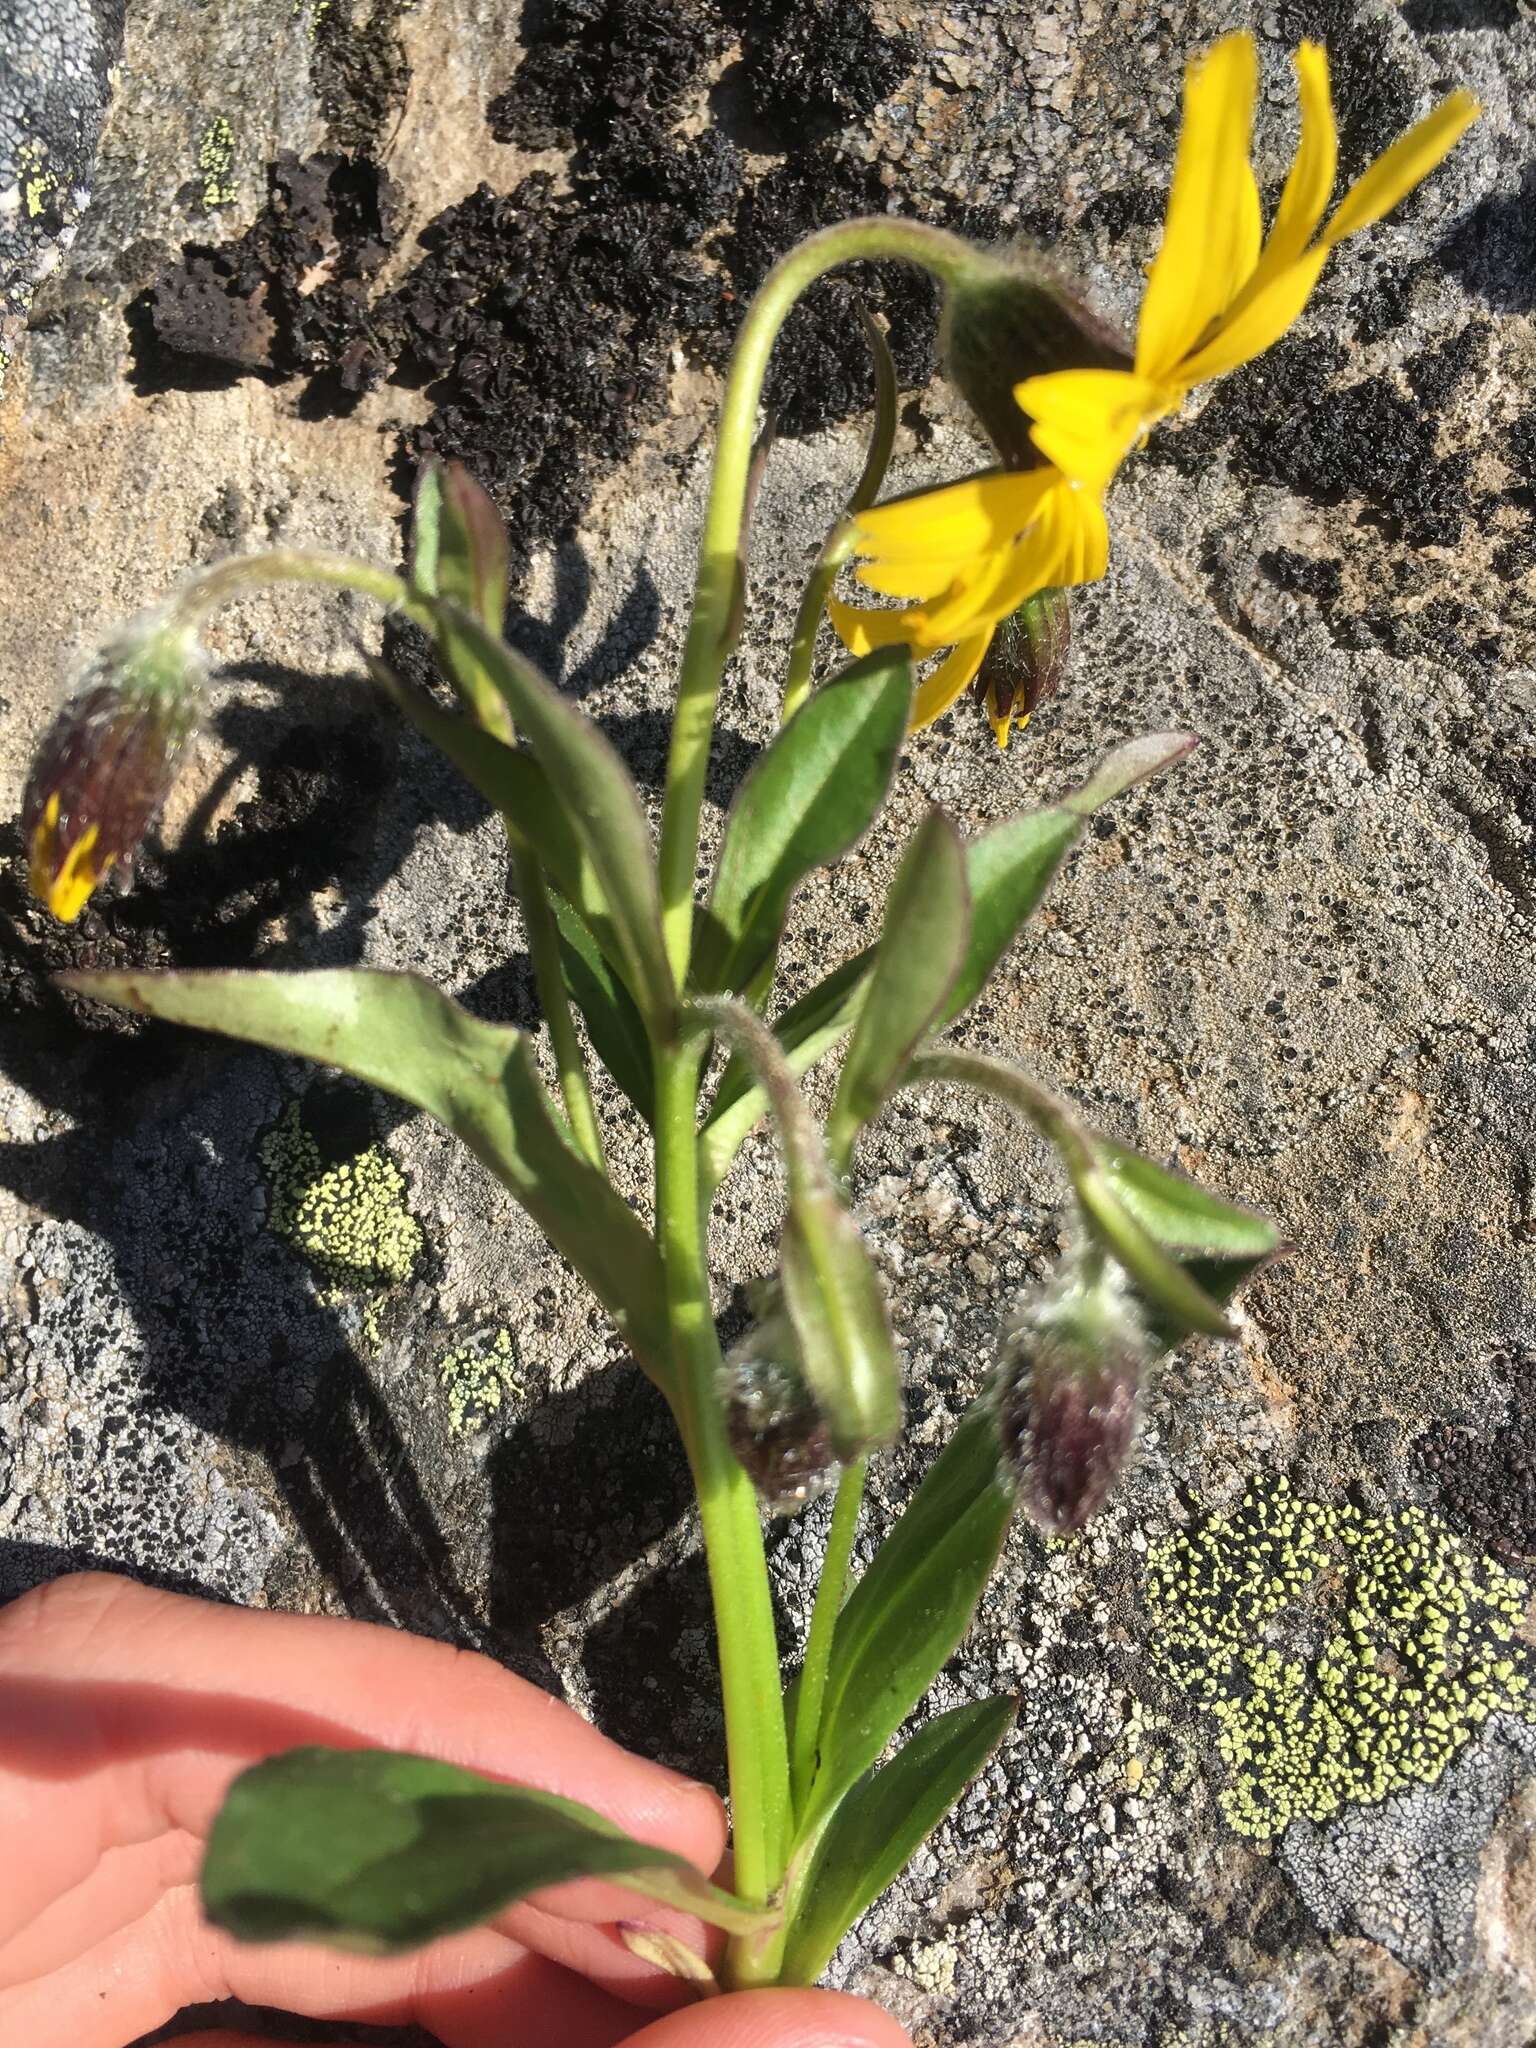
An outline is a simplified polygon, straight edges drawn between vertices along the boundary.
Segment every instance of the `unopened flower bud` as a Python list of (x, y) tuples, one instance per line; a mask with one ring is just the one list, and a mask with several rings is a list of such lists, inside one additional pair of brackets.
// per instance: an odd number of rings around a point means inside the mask
[(827, 1426), (807, 1388), (799, 1360), (799, 1345), (787, 1314), (779, 1307), (765, 1315), (729, 1353), (722, 1368), (721, 1393), (731, 1450), (747, 1472), (761, 1498), (778, 1512), (792, 1512), (836, 1482), (840, 1468)]
[(1052, 1536), (1078, 1531), (1102, 1505), (1133, 1444), (1139, 1420), (1139, 1389), (1151, 1350), (1138, 1312), (1118, 1266), (1097, 1259), (1067, 1271), (1043, 1293), (1020, 1303), (1005, 1327), (1000, 1349), (997, 1406), (999, 1434), (1023, 1502), (1035, 1521)]
[(73, 922), (102, 878), (131, 858), (162, 806), (198, 712), (201, 672), (195, 628), (157, 615), (130, 628), (97, 656), (80, 688), (61, 710), (38, 748), (24, 793), (21, 820), (32, 892), (62, 921)]
[(1014, 386), (1033, 376), (1074, 368), (1130, 369), (1132, 360), (1120, 336), (1051, 275), (1043, 260), (1020, 253), (1007, 259), (983, 259), (948, 287), (944, 308), (943, 351), (947, 371), (1010, 470), (1031, 468), (1043, 460), (1029, 436), (1029, 422), (1014, 397)]
[(1068, 590), (1051, 588), (1030, 597), (996, 629), (972, 687), (991, 724), (1000, 747), (1006, 748), (1013, 722), (1025, 725), (1037, 706), (1055, 693), (1065, 667), (1071, 640), (1071, 610)]

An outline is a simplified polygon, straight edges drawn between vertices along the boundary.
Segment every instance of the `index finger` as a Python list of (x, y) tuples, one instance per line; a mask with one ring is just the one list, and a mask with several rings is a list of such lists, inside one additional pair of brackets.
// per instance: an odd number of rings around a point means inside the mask
[[(86, 1876), (104, 1853), (178, 1828), (204, 1838), (233, 1775), (266, 1755), (304, 1744), (413, 1750), (594, 1805), (634, 1836), (680, 1854), (708, 1873), (716, 1867), (726, 1841), (723, 1808), (711, 1790), (620, 1749), (562, 1703), (479, 1655), (364, 1623), (218, 1607), (101, 1574), (83, 1574), (35, 1590), (0, 1615), (0, 1837), (27, 1843), (27, 1884), (0, 1884), (0, 1940)], [(580, 1919), (613, 1919), (631, 1898), (610, 1886), (564, 1886), (544, 1903)]]

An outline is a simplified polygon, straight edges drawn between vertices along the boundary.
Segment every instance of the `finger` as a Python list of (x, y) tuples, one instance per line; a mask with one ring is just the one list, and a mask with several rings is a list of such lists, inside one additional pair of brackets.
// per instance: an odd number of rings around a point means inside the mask
[(692, 1995), (680, 1979), (631, 1952), (621, 1933), (625, 1925), (665, 1932), (714, 1968), (725, 1949), (725, 1934), (683, 1914), (660, 1908), (632, 1893), (618, 1924), (585, 1925), (525, 1903), (496, 1918), (497, 1928), (554, 1963), (581, 1973), (610, 1992), (635, 2004), (662, 2012), (689, 2002)]
[(722, 2000), (711, 2000), (672, 2014), (632, 2035), (625, 2048), (913, 2048), (908, 2034), (890, 2017), (865, 2001), (837, 1993), (808, 1990), (766, 1990), (735, 1994)]
[(54, 1899), (0, 1948), (0, 1990), (44, 1975), (143, 1917), (167, 1890), (192, 1885), (201, 1859), (202, 1843), (185, 1831), (173, 1830), (150, 1840), (107, 1852), (81, 1882)]
[[(55, 1582), (13, 1603), (0, 1620), (0, 1835), (39, 1844), (23, 1898), (0, 1877), (0, 1938), (86, 1875), (100, 1854), (176, 1827), (203, 1836), (234, 1772), (261, 1756), (304, 1743), (413, 1749), (596, 1805), (631, 1834), (674, 1850), (707, 1872), (718, 1862), (725, 1836), (723, 1809), (713, 1792), (615, 1746), (568, 1708), (480, 1656), (361, 1623), (220, 1608), (90, 1573)], [(567, 1887), (550, 1908), (568, 1917), (614, 1918), (626, 1908), (616, 1887)]]
[(450, 1938), (412, 1956), (380, 1959), (341, 1955), (296, 1944), (241, 1946), (205, 1927), (190, 1889), (170, 1891), (140, 1920), (41, 1978), (0, 1993), (0, 2040), (36, 2048), (117, 2048), (164, 2024), (185, 2006), (234, 1998), (251, 2005), (370, 2024), (426, 2026), (450, 2048), (501, 2048), (524, 2022), (550, 2027), (548, 2038), (582, 2048), (608, 2048), (634, 2031), (634, 2009), (500, 1934), (485, 1930)]

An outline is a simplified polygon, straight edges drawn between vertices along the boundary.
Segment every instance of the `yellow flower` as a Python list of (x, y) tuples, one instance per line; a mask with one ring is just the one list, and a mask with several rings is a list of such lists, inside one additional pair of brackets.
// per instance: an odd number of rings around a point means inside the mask
[(1481, 110), (1469, 93), (1455, 92), (1372, 163), (1322, 227), (1335, 182), (1337, 139), (1326, 52), (1318, 43), (1303, 43), (1294, 55), (1302, 117), (1298, 146), (1268, 238), (1262, 240), (1259, 199), (1250, 156), (1258, 61), (1250, 34), (1225, 37), (1186, 74), (1183, 121), (1162, 243), (1147, 280), (1132, 370), (1065, 370), (1030, 377), (1016, 387), (1015, 398), (1033, 423), (1032, 441), (1049, 462), (1087, 490), (1105, 490), (1124, 457), (1156, 420), (1177, 409), (1193, 386), (1238, 367), (1277, 341), (1301, 314), (1332, 248), (1386, 214), (1434, 169)]
[[(1014, 388), (1044, 465), (1027, 470), (998, 469), (873, 508), (858, 517), (854, 536), (859, 578), (871, 591), (910, 601), (891, 610), (832, 603), (832, 624), (853, 653), (905, 641), (918, 655), (951, 650), (918, 690), (912, 723), (926, 724), (946, 711), (977, 673), (996, 627), (1030, 597), (1050, 588), (1098, 580), (1107, 566), (1108, 538), (1102, 498), (1120, 463), (1156, 420), (1177, 408), (1194, 384), (1237, 367), (1277, 340), (1299, 316), (1334, 245), (1381, 218), (1436, 166), (1480, 110), (1468, 93), (1456, 92), (1379, 157), (1351, 188), (1326, 227), (1320, 227), (1335, 181), (1337, 145), (1325, 50), (1307, 42), (1295, 53), (1302, 115), (1299, 143), (1268, 238), (1262, 239), (1258, 191), (1250, 159), (1258, 60), (1250, 34), (1225, 37), (1186, 73), (1183, 122), (1162, 244), (1148, 278), (1132, 368), (1067, 368), (1030, 377)], [(993, 720), (1000, 744), (1006, 744), (1008, 720)]]

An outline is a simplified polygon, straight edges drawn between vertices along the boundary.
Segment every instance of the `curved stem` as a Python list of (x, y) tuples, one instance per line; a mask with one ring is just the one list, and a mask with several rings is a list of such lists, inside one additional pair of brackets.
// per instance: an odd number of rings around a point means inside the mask
[[(696, 1046), (659, 1050), (656, 1063), (656, 1206), (675, 1356), (671, 1397), (696, 1487), (716, 1624), (731, 1792), (736, 1891), (757, 1904), (770, 1900), (782, 1882), (789, 1834), (789, 1780), (787, 1741), (780, 1689), (777, 1641), (756, 1493), (727, 1440), (719, 1384), (722, 1363), (711, 1310), (696, 1143), (697, 1101), (702, 1055)], [(774, 1938), (750, 1937), (732, 1948), (731, 1973), (738, 1984), (772, 1982), (783, 1935)]]
[(822, 614), (841, 567), (850, 559), (854, 549), (854, 530), (851, 520), (844, 518), (833, 528), (808, 580), (795, 623), (786, 672), (781, 723), (788, 723), (810, 694), (812, 663)]
[(847, 1467), (839, 1483), (796, 1696), (791, 1756), (792, 1789), (796, 1813), (803, 1807), (817, 1764), (822, 1708), (837, 1620), (845, 1600), (848, 1572), (863, 1497), (868, 1461), (862, 1457)]
[(733, 643), (739, 581), (744, 575), (741, 542), (757, 410), (772, 345), (794, 301), (823, 272), (854, 259), (900, 259), (918, 264), (945, 281), (953, 281), (978, 260), (961, 239), (917, 222), (871, 216), (813, 234), (772, 268), (756, 296), (741, 329), (726, 388), (672, 735), (661, 832), (660, 867), (664, 931), (674, 979), (683, 986), (691, 950), (694, 886), (700, 812), (720, 680)]

